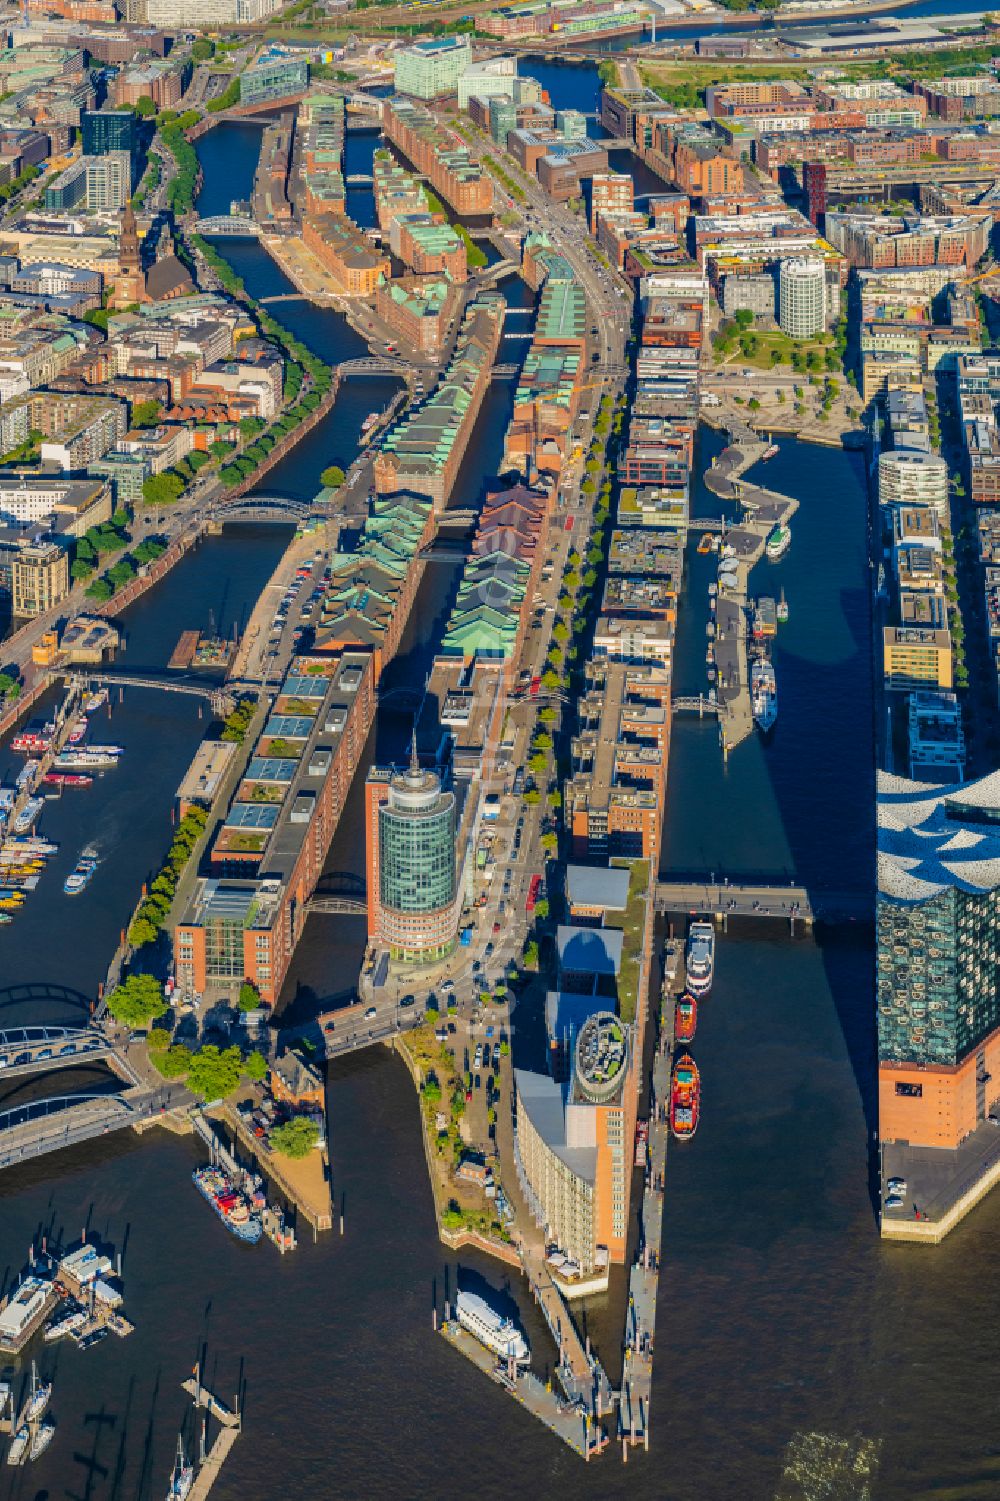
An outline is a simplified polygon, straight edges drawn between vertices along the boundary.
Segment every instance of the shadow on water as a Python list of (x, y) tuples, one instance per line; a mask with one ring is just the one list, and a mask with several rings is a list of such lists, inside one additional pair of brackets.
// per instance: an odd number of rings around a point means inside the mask
[[(874, 891), (874, 754), (872, 732), (872, 660), (865, 473), (860, 455), (785, 441), (778, 456), (750, 472), (753, 480), (801, 502), (792, 522), (793, 548), (778, 565), (761, 561), (750, 574), (750, 596), (786, 592), (790, 620), (779, 628), (772, 652), (778, 682), (779, 718), (766, 742), (757, 734), (732, 752), (727, 766), (722, 763), (714, 721), (682, 716), (675, 723), (663, 857), (671, 874), (797, 882), (810, 890)], [(871, 1141), (877, 1127), (875, 1059), (870, 986), (858, 1008), (856, 995), (845, 993), (837, 960), (843, 946), (872, 955), (871, 930), (863, 923), (858, 933), (819, 929), (814, 940), (825, 963)], [(704, 689), (708, 585), (718, 569), (715, 554), (698, 555), (692, 538), (679, 617), (674, 681), (679, 695)], [(719, 514), (722, 507), (698, 479), (691, 501), (695, 515)], [(722, 435), (701, 431), (697, 474), (723, 447)]]

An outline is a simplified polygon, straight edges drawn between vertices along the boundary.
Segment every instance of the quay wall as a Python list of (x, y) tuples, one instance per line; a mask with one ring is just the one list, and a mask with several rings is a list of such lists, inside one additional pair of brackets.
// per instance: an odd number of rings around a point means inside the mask
[(898, 1220), (881, 1217), (880, 1234), (882, 1239), (900, 1242), (921, 1243), (927, 1245), (937, 1245), (981, 1202), (1000, 1181), (1000, 1160), (982, 1174), (939, 1220)]
[(421, 1136), (434, 1204), (436, 1224), (440, 1241), (453, 1250), (471, 1247), (490, 1255), (521, 1273), (523, 1269), (521, 1258), (515, 1246), (491, 1240), (478, 1231), (464, 1228), (457, 1231), (448, 1231), (441, 1223), (441, 1206), (435, 1187), (437, 1180), (437, 1166), (432, 1151), (426, 1118), (419, 1103), (422, 1080), (421, 1072), (406, 1046), (394, 1036), (383, 1044), (401, 1058), (410, 1074), (417, 1094)]

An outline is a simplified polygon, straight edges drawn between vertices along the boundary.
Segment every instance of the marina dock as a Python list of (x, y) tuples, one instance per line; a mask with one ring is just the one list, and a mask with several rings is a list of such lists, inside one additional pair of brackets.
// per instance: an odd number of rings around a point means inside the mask
[(603, 1451), (609, 1441), (601, 1422), (593, 1416), (586, 1404), (563, 1400), (530, 1371), (518, 1371), (512, 1377), (495, 1355), (483, 1346), (455, 1320), (446, 1317), (438, 1332), (477, 1368), (499, 1384), (534, 1417), (538, 1419), (575, 1452), (587, 1460)]
[(629, 1446), (641, 1443), (648, 1451), (657, 1295), (659, 1281), (667, 1149), (669, 1137), (668, 1110), (673, 1049), (674, 1008), (676, 995), (683, 986), (683, 964), (665, 975), (661, 995), (659, 1024), (653, 1061), (648, 1108), (648, 1142), (640, 1220), (640, 1234), (635, 1261), (630, 1271), (625, 1333), (625, 1353), (619, 1411), (623, 1456), (626, 1460)]
[(743, 513), (738, 523), (725, 533), (725, 544), (731, 548), (737, 576), (737, 586), (718, 593), (715, 645), (718, 688), (720, 738), (724, 757), (753, 733), (748, 644), (749, 573), (763, 555), (769, 535), (778, 526), (786, 526), (798, 507), (797, 500), (743, 481), (740, 476), (760, 458), (766, 447), (754, 435), (738, 434), (705, 476), (706, 486), (723, 499), (739, 501)]
[(200, 1463), (188, 1496), (188, 1501), (205, 1501), (242, 1429), (238, 1411), (230, 1409), (203, 1385), (199, 1375), (183, 1381), (183, 1390), (193, 1397), (194, 1405), (218, 1422), (219, 1430), (210, 1448), (205, 1452), (205, 1426), (202, 1430)]

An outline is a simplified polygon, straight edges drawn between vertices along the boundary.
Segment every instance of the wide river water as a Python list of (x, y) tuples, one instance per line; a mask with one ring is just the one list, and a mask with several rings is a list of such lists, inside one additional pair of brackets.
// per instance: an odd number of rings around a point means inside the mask
[[(229, 1238), (189, 1184), (200, 1149), (166, 1134), (118, 1135), (0, 1176), (0, 1276), (8, 1286), (35, 1235), (76, 1239), (84, 1225), (124, 1252), (126, 1303), (137, 1333), (81, 1355), (74, 1347), (46, 1348), (42, 1365), (55, 1379), (56, 1440), (42, 1462), (20, 1473), (0, 1467), (0, 1498), (159, 1501), (180, 1427), (190, 1450), (197, 1431), (180, 1385), (204, 1350), (207, 1378), (222, 1396), (244, 1389), (246, 1427), (212, 1493), (220, 1501), (270, 1501), (275, 1495), (427, 1499), (460, 1487), (493, 1499), (531, 1492), (562, 1498), (634, 1497), (636, 1501), (880, 1501), (999, 1495), (992, 1306), (1000, 1208), (989, 1200), (936, 1251), (882, 1246), (868, 1188), (874, 1093), (872, 946), (868, 928), (797, 940), (746, 925), (719, 940), (717, 983), (700, 1021), (696, 1050), (704, 1081), (702, 1126), (694, 1143), (670, 1152), (650, 1455), (583, 1465), (431, 1333), (431, 1307), (461, 1280), (504, 1289), (508, 1276), (483, 1258), (446, 1256), (436, 1238), (411, 1083), (397, 1060), (377, 1049), (331, 1070), (328, 1095), (336, 1199), (346, 1208), (345, 1230), (282, 1259), (266, 1243), (250, 1249)], [(872, 721), (867, 506), (862, 465), (856, 456), (786, 441), (760, 478), (801, 500), (788, 557), (753, 580), (759, 591), (785, 589), (791, 612), (775, 651), (781, 714), (770, 744), (748, 741), (723, 768), (711, 723), (680, 717), (675, 725), (664, 848), (666, 869), (785, 873), (868, 889), (872, 879)], [(186, 701), (129, 689), (108, 729), (128, 750), (118, 771), (51, 807), (44, 820), (63, 848), (17, 922), (0, 934), (0, 1013), (8, 1021), (69, 1018), (95, 988), (143, 878), (157, 866), (169, 837), (169, 802), (203, 727)], [(262, 526), (233, 528), (203, 544), (125, 617), (128, 665), (163, 665), (183, 628), (244, 620), (288, 533)], [(353, 982), (364, 935), (354, 919), (312, 918), (291, 974), (285, 1003), (302, 1014)], [(327, 421), (266, 479), (268, 493), (314, 494), (323, 465), (352, 456), (361, 419), (390, 389), (351, 381)], [(207, 211), (245, 194), (258, 138), (244, 127), (223, 125), (201, 141)], [(697, 691), (703, 680), (710, 561), (691, 552), (677, 643), (678, 692)], [(398, 664), (403, 680), (423, 671), (455, 584), (451, 568), (428, 569)], [(499, 384), (485, 405), (457, 490), (471, 503), (497, 461), (511, 391)], [(358, 342), (337, 316), (291, 302), (280, 313), (327, 360), (358, 352)], [(256, 243), (219, 242), (255, 294), (288, 289)], [(105, 862), (87, 894), (71, 903), (60, 883), (80, 846), (96, 834)], [(330, 857), (331, 869), (361, 867), (360, 776)], [(510, 1288), (542, 1371), (553, 1352), (522, 1285)], [(386, 718), (372, 736), (383, 756), (399, 748), (407, 726)], [(721, 444), (705, 429), (699, 436), (699, 471)], [(710, 515), (718, 505), (698, 487), (693, 512)], [(351, 138), (361, 160), (375, 138)]]

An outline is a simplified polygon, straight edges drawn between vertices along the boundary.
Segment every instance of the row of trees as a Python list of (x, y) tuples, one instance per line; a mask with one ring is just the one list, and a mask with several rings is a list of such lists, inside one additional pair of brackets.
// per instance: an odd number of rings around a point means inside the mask
[(181, 217), (192, 211), (199, 175), (199, 162), (194, 148), (187, 139), (185, 132), (198, 122), (199, 116), (196, 111), (188, 111), (178, 116), (166, 111), (159, 117), (159, 137), (175, 160), (176, 171), (167, 188), (167, 204), (176, 216)]
[(193, 807), (185, 815), (177, 826), (165, 863), (152, 882), (131, 923), (128, 935), (130, 943), (137, 948), (154, 941), (166, 919), (172, 904), (178, 882), (207, 823), (207, 813), (200, 808)]
[[(137, 576), (139, 570), (163, 554), (166, 549), (166, 543), (157, 538), (148, 538), (120, 558), (102, 574), (92, 580), (86, 589), (87, 596), (99, 602), (105, 602)], [(90, 565), (88, 560), (77, 557), (73, 563), (74, 577), (87, 577), (86, 572), (77, 572), (79, 568), (87, 569)]]

